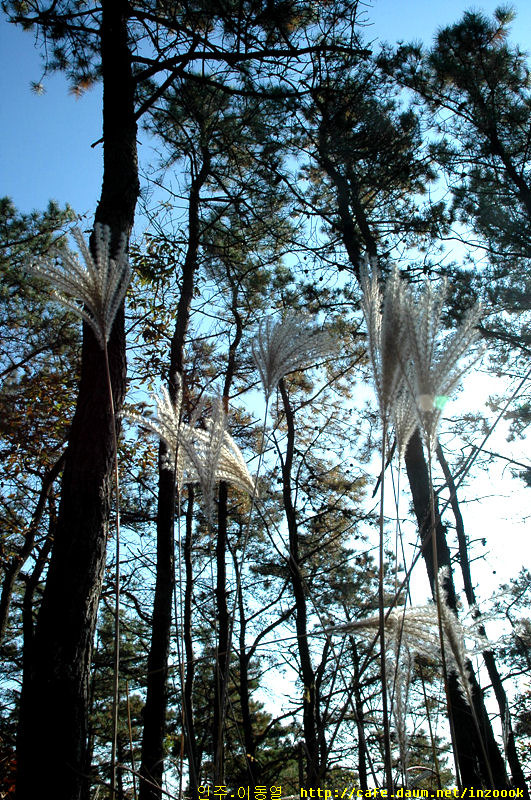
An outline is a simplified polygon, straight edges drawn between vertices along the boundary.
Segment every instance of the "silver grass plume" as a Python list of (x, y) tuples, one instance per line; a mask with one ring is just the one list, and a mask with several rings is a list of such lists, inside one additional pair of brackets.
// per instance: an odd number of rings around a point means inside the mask
[[(391, 659), (397, 642), (401, 640), (401, 647), (405, 647), (412, 656), (417, 655), (431, 662), (439, 662), (441, 657), (438, 613), (436, 604), (421, 606), (412, 606), (405, 609), (400, 607), (385, 611), (385, 621), (386, 643)], [(443, 593), (441, 595), (441, 615), (445, 648), (448, 658), (448, 668), (457, 675), (463, 694), (471, 705), (471, 690), (467, 666), (467, 653), (465, 645), (465, 630), (447, 604)], [(327, 629), (325, 633), (353, 633), (358, 632), (362, 635), (372, 636), (379, 628), (379, 615), (373, 615), (367, 618), (354, 620), (344, 625), (335, 626)], [(441, 567), (439, 581), (444, 573)]]
[(267, 401), (282, 378), (290, 372), (301, 369), (309, 365), (315, 360), (325, 356), (332, 350), (333, 342), (328, 332), (317, 329), (301, 321), (301, 315), (290, 311), (282, 320), (276, 321), (270, 316), (260, 323), (258, 332), (251, 346), (253, 359), (260, 375)]
[(392, 712), (394, 717), (396, 734), (399, 746), (400, 759), (403, 777), (407, 785), (408, 776), (407, 771), (409, 763), (407, 724), (407, 716), (409, 708), (409, 699), (411, 682), (413, 670), (414, 654), (407, 645), (407, 639), (402, 632), (402, 639), (394, 639), (394, 651), (392, 655), (387, 656), (387, 670), (389, 693), (393, 699)]
[(161, 396), (154, 396), (157, 407), (157, 419), (153, 420), (139, 415), (128, 414), (127, 418), (154, 433), (165, 442), (168, 448), (168, 454), (165, 467), (176, 471), (176, 482), (179, 487), (186, 483), (199, 483), (205, 499), (207, 517), (210, 522), (213, 516), (215, 484), (224, 481), (252, 495), (255, 491), (255, 484), (250, 475), (240, 450), (226, 429), (226, 418), (221, 399), (216, 399), (213, 404), (212, 417), (205, 422), (205, 429), (194, 427), (202, 407), (195, 409), (190, 425), (180, 421), (182, 390), (179, 382), (176, 404), (172, 403), (167, 391), (163, 387)]
[(437, 577), (440, 597), (440, 611), (442, 626), (445, 638), (448, 642), (451, 657), (449, 667), (457, 676), (460, 689), (469, 706), (473, 708), (472, 694), (473, 690), (468, 664), (469, 660), (465, 645), (465, 631), (453, 610), (448, 606), (445, 582), (450, 571), (446, 565), (439, 569)]
[[(252, 495), (255, 490), (255, 483), (251, 477), (241, 452), (234, 440), (227, 431), (227, 416), (224, 411), (221, 398), (216, 398), (213, 407), (212, 418), (206, 422), (208, 440), (201, 429), (193, 429), (192, 435), (196, 443), (194, 447), (198, 447), (198, 435), (203, 435), (205, 440), (203, 450), (205, 456), (204, 460), (207, 461), (208, 452), (217, 453), (217, 460), (214, 479), (215, 482), (224, 481), (229, 483), (239, 489)], [(217, 444), (222, 431), (221, 447)]]
[(418, 418), (417, 407), (413, 397), (406, 383), (404, 383), (399, 390), (395, 401), (392, 407), (392, 420), (396, 438), (397, 446), (397, 452), (399, 461), (403, 460), (405, 456), (407, 446), (418, 425)]
[(478, 336), (476, 328), (482, 313), (481, 305), (477, 304), (467, 312), (460, 326), (445, 337), (440, 338), (442, 308), (446, 297), (446, 282), (436, 291), (430, 283), (426, 282), (421, 293), (417, 297), (408, 292), (405, 310), (407, 317), (408, 345), (402, 362), (406, 364), (406, 380), (416, 406), (419, 422), (429, 447), (433, 449), (435, 445), (437, 430), (444, 406), (463, 375), (482, 354), (481, 350), (470, 357), (466, 363), (459, 362)]
[[(412, 653), (422, 656), (430, 661), (438, 660), (440, 649), (437, 610), (435, 605), (427, 605), (425, 606), (411, 606), (405, 609), (400, 607), (385, 611), (385, 622), (386, 642), (391, 651), (394, 647), (393, 643), (401, 637), (406, 642)], [(353, 620), (346, 624), (330, 628), (325, 632), (336, 633), (351, 633), (358, 632), (362, 635), (371, 636), (379, 627), (379, 615), (375, 614), (365, 618)]]
[(199, 482), (205, 499), (207, 518), (211, 521), (213, 514), (215, 485), (222, 480), (252, 495), (256, 489), (239, 449), (226, 428), (227, 422), (221, 398), (217, 398), (213, 404), (211, 419), (206, 421), (206, 430), (184, 426), (182, 445), (187, 457), (187, 474), (185, 481)]
[(163, 385), (160, 395), (153, 394), (157, 411), (156, 419), (132, 413), (123, 415), (130, 421), (135, 423), (159, 437), (166, 444), (168, 452), (162, 466), (166, 469), (176, 470), (177, 482), (180, 486), (184, 468), (183, 451), (180, 446), (183, 425), (181, 421), (182, 393), (182, 386), (179, 376), (176, 376), (176, 385), (177, 389), (175, 403), (171, 399), (168, 391)]
[(404, 310), (405, 299), (403, 285), (396, 266), (392, 271), (386, 282), (383, 294), (380, 285), (378, 273), (376, 269), (370, 275), (366, 262), (360, 267), (360, 277), (363, 294), (361, 304), (367, 328), (367, 348), (372, 367), (376, 391), (382, 420), (388, 421), (396, 401), (400, 395), (404, 379), (402, 361), (405, 344), (407, 340), (406, 321)]
[(126, 249), (126, 236), (122, 233), (116, 257), (110, 258), (111, 231), (108, 226), (98, 223), (94, 224), (94, 240), (95, 260), (93, 257), (80, 230), (76, 227), (72, 233), (84, 263), (80, 262), (78, 256), (67, 248), (63, 250), (54, 250), (51, 257), (32, 264), (30, 268), (33, 273), (43, 278), (52, 285), (56, 299), (62, 304), (84, 319), (92, 328), (102, 348), (108, 340), (116, 314), (124, 298), (130, 279), (130, 269)]

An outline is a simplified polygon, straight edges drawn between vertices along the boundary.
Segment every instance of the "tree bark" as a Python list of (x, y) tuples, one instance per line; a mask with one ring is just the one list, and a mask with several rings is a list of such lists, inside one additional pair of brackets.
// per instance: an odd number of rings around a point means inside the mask
[[(497, 667), (495, 656), (493, 650), (484, 650), (482, 654), (500, 711), (500, 716), (505, 734), (505, 747), (514, 786), (522, 790), (524, 800), (529, 800), (529, 792), (516, 747), (509, 706), (502, 680)], [(457, 488), (440, 444), (438, 444), (436, 452), (450, 493), (450, 502), (454, 515), (459, 551), (459, 557), (465, 592), (469, 606), (476, 609), (475, 615), (477, 619), (482, 618), (477, 606), (472, 580), (468, 550), (468, 545), (461, 513), (457, 496)], [(478, 627), (479, 633), (486, 637), (486, 631), (482, 622)]]
[[(462, 784), (467, 787), (489, 786), (491, 773), (496, 788), (509, 788), (502, 757), (494, 737), (489, 717), (485, 707), (483, 697), (471, 664), (467, 661), (475, 711), (488, 760), (487, 764), (470, 708), (464, 698), (455, 674), (450, 674), (448, 682), (449, 706), (448, 712), (453, 725), (457, 748), (457, 755)], [(434, 572), (433, 553), (431, 542), (431, 518), (428, 467), (425, 460), (420, 433), (417, 428), (407, 447), (405, 458), (407, 472), (413, 499), (413, 504), (418, 523), (422, 545), (422, 552), (434, 597), (436, 576)], [(444, 528), (439, 515), (437, 501), (435, 500), (435, 521), (437, 560), (439, 568), (448, 567), (447, 576), (443, 582), (447, 605), (457, 614), (457, 599), (451, 569), (451, 559)]]
[[(139, 800), (161, 800), (164, 765), (164, 745), (168, 696), (167, 684), (173, 597), (175, 582), (174, 551), (175, 485), (176, 476), (172, 471), (164, 467), (168, 454), (167, 446), (162, 441), (159, 446), (159, 475), (157, 521), (157, 564), (151, 641), (148, 662), (147, 691), (144, 712), (144, 722), (140, 773), (146, 780), (140, 781)], [(184, 369), (184, 346), (189, 324), (200, 240), (199, 221), (200, 191), (210, 171), (210, 156), (206, 147), (203, 151), (203, 163), (199, 172), (192, 180), (189, 199), (188, 228), (188, 242), (174, 332), (171, 342), (168, 380), (170, 399), (175, 403), (177, 395), (177, 374), (182, 381)]]
[(185, 581), (183, 636), (184, 634), (185, 670), (183, 703), (184, 715), (184, 731), (187, 751), (189, 780), (189, 793), (192, 800), (198, 798), (197, 788), (199, 784), (200, 772), (200, 762), (198, 751), (195, 728), (195, 719), (193, 699), (193, 691), (195, 672), (195, 666), (192, 633), (192, 607), (193, 585), (192, 548), (194, 493), (193, 486), (188, 486), (188, 501), (186, 513), (186, 529), (184, 547)]
[(215, 591), (217, 615), (217, 642), (214, 677), (214, 700), (212, 736), (214, 759), (214, 785), (220, 785), (224, 784), (224, 742), (223, 738), (224, 718), (224, 711), (228, 679), (229, 657), (229, 613), (227, 604), (226, 581), (226, 566), (225, 555), (227, 547), (227, 486), (226, 482), (221, 482), (219, 487), (218, 506), (218, 526), (216, 544), (216, 587)]
[[(62, 800), (88, 799), (88, 719), (91, 654), (105, 561), (110, 503), (110, 485), (114, 456), (114, 437), (105, 371), (103, 351), (90, 328), (84, 323), (80, 387), (65, 460), (58, 521), (45, 588), (29, 658), (25, 666), (17, 746), (17, 800), (30, 800), (47, 795)], [(138, 190), (134, 93), (127, 29), (127, 3), (123, 0), (103, 0), (101, 35), (102, 72), (104, 91), (103, 113), (104, 171), (101, 196), (95, 220), (110, 225), (114, 250), (123, 231), (128, 236), (132, 226)], [(121, 409), (125, 392), (125, 350), (123, 306), (118, 312), (108, 344), (111, 379), (116, 412)]]
[[(224, 753), (223, 740), (226, 706), (228, 696), (230, 661), (234, 620), (231, 621), (227, 603), (226, 572), (225, 556), (228, 544), (227, 534), (228, 528), (228, 485), (222, 481), (219, 488), (218, 499), (218, 526), (216, 544), (216, 582), (217, 636), (214, 684), (214, 704), (212, 738), (214, 758), (214, 784), (219, 785), (224, 784)], [(228, 413), (230, 391), (236, 368), (236, 354), (243, 335), (243, 324), (238, 308), (238, 284), (231, 273), (231, 263), (226, 261), (227, 279), (231, 289), (231, 311), (235, 321), (236, 329), (234, 337), (230, 343), (222, 397), (224, 412)]]
[(256, 758), (256, 739), (253, 731), (249, 687), (249, 668), (251, 653), (247, 651), (246, 640), (246, 622), (244, 601), (236, 552), (233, 558), (235, 571), (238, 576), (237, 587), (240, 624), (239, 637), (239, 687), (242, 721), (242, 725), (247, 773), (247, 781), (250, 789), (254, 791), (254, 787), (262, 783), (260, 772), (260, 763)]
[(306, 787), (319, 788), (321, 780), (317, 727), (315, 672), (313, 668), (308, 641), (307, 610), (306, 597), (303, 578), (300, 568), (299, 539), (295, 509), (292, 502), (291, 478), (294, 450), (295, 431), (293, 414), (283, 379), (278, 383), (286, 417), (287, 435), (287, 443), (285, 456), (282, 464), (283, 496), (284, 506), (289, 535), (289, 560), (288, 564), (296, 607), (295, 616), (301, 675), (303, 682), (303, 727), (306, 762)]
[(349, 635), (349, 641), (352, 653), (354, 671), (353, 688), (355, 714), (358, 737), (358, 775), (361, 789), (365, 791), (368, 789), (368, 778), (366, 758), (367, 748), (364, 723), (365, 717), (363, 700), (360, 689), (361, 684), (360, 665), (360, 660), (356, 645), (355, 638)]

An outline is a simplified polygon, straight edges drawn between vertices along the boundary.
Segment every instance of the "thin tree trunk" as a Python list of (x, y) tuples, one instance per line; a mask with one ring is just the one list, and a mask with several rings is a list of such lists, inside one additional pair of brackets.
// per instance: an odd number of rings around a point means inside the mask
[[(246, 622), (241, 581), (238, 581), (238, 600), (240, 619), (239, 650), (239, 673), (240, 701), (242, 717), (242, 724), (247, 771), (247, 783), (253, 791), (255, 786), (261, 784), (260, 771), (260, 765), (256, 758), (256, 739), (253, 732), (249, 691), (249, 669), (250, 655), (247, 651), (246, 644)], [(234, 557), (235, 569), (239, 568)]]
[(9, 616), (9, 610), (15, 582), (24, 564), (32, 553), (35, 543), (35, 537), (44, 511), (45, 505), (54, 482), (57, 478), (62, 468), (64, 461), (63, 453), (56, 462), (46, 473), (42, 479), (42, 484), (35, 510), (25, 535), (24, 543), (20, 552), (11, 561), (6, 568), (4, 580), (0, 597), (0, 642), (4, 638)]
[(184, 694), (183, 699), (185, 735), (188, 761), (189, 783), (189, 792), (192, 800), (198, 798), (197, 788), (199, 784), (200, 774), (200, 764), (196, 739), (193, 697), (193, 690), (195, 671), (195, 665), (192, 635), (192, 603), (193, 587), (192, 544), (194, 492), (193, 486), (188, 486), (188, 500), (186, 514), (186, 526), (184, 548), (185, 580), (183, 633), (184, 637), (185, 663)]
[(228, 651), (229, 641), (229, 613), (227, 604), (226, 583), (226, 564), (225, 557), (227, 546), (227, 486), (226, 482), (221, 482), (219, 489), (217, 538), (216, 543), (216, 587), (215, 591), (217, 615), (217, 641), (214, 680), (214, 698), (213, 721), (214, 784), (221, 786), (224, 782), (224, 742), (223, 738), (224, 720), (224, 708), (230, 655)]
[(356, 723), (358, 734), (358, 775), (361, 789), (365, 791), (368, 789), (367, 770), (366, 758), (367, 748), (364, 724), (364, 712), (363, 701), (360, 690), (361, 681), (361, 677), (359, 673), (359, 657), (354, 637), (350, 636), (349, 639), (353, 657), (354, 675), (353, 683)]
[[(45, 588), (34, 636), (31, 659), (26, 663), (17, 744), (17, 800), (33, 800), (41, 796), (52, 796), (58, 800), (77, 800), (88, 797), (88, 727), (89, 685), (92, 646), (105, 563), (114, 444), (103, 351), (90, 328), (84, 323), (80, 387), (66, 454), (58, 521)], [(109, 225), (112, 232), (112, 248), (116, 248), (121, 233), (130, 234), (138, 192), (138, 175), (134, 110), (134, 91), (127, 28), (128, 5), (124, 0), (103, 0), (101, 36), (103, 91), (104, 174), (101, 197), (96, 213), (96, 221)], [(121, 411), (125, 389), (125, 352), (123, 306), (116, 317), (108, 346), (115, 410)]]
[[(24, 640), (23, 657), (24, 665), (27, 659), (31, 663), (30, 655), (32, 651), (32, 647), (34, 634), (34, 596), (49, 557), (52, 547), (57, 523), (56, 514), (55, 503), (51, 501), (50, 505), (48, 530), (46, 538), (40, 551), (37, 556), (34, 568), (31, 574), (26, 580), (26, 586), (23, 597), (22, 612), (23, 636)], [(29, 673), (25, 665), (23, 673), (26, 677)]]
[[(140, 773), (148, 780), (140, 781), (139, 800), (161, 800), (164, 765), (164, 746), (168, 697), (167, 686), (173, 599), (175, 580), (174, 556), (175, 476), (173, 471), (164, 467), (168, 454), (167, 446), (162, 441), (159, 446), (159, 475), (157, 521), (157, 563), (151, 640), (148, 661), (146, 704), (144, 708), (144, 721)], [(200, 240), (199, 217), (200, 191), (209, 173), (210, 167), (210, 157), (206, 148), (203, 152), (203, 164), (198, 174), (193, 178), (190, 190), (188, 221), (188, 242), (174, 332), (171, 343), (168, 382), (170, 399), (175, 402), (177, 395), (177, 375), (182, 379), (184, 368), (184, 346), (189, 324)]]
[[(221, 482), (218, 495), (218, 527), (216, 545), (216, 586), (217, 632), (216, 659), (214, 681), (214, 707), (212, 737), (214, 757), (214, 783), (219, 785), (224, 783), (224, 759), (223, 736), (225, 720), (225, 712), (228, 693), (232, 628), (227, 602), (226, 579), (226, 565), (225, 556), (228, 544), (227, 536), (228, 514), (228, 488), (226, 482)], [(227, 367), (225, 376), (222, 399), (225, 413), (228, 413), (229, 394), (236, 368), (236, 354), (243, 335), (243, 324), (238, 308), (238, 285), (231, 274), (231, 265), (227, 261), (226, 266), (228, 282), (231, 288), (231, 311), (235, 321), (236, 331), (229, 347)]]
[(316, 697), (315, 674), (312, 664), (308, 641), (307, 608), (303, 579), (300, 568), (299, 539), (295, 510), (292, 499), (291, 482), (295, 435), (294, 418), (283, 379), (278, 383), (286, 417), (287, 435), (286, 453), (282, 463), (283, 495), (284, 507), (289, 535), (289, 569), (296, 607), (295, 616), (301, 674), (303, 682), (303, 727), (306, 761), (306, 786), (313, 788), (320, 788), (321, 776), (317, 731)]
[[(493, 650), (484, 650), (482, 654), (500, 711), (500, 715), (505, 736), (505, 747), (514, 786), (522, 790), (524, 800), (529, 800), (529, 792), (516, 747), (509, 706), (502, 680), (498, 670)], [(461, 513), (457, 496), (457, 488), (440, 444), (437, 444), (437, 457), (441, 466), (450, 494), (450, 502), (454, 515), (459, 551), (459, 559), (467, 601), (470, 607), (477, 609), (477, 603), (473, 586), (468, 551), (468, 545)], [(478, 627), (479, 633), (486, 637), (486, 630), (482, 623)], [(480, 612), (476, 610), (476, 617), (481, 618)]]
[(166, 727), (168, 655), (169, 655), (173, 594), (175, 574), (174, 565), (174, 539), (173, 534), (175, 483), (173, 472), (164, 468), (167, 448), (162, 446), (159, 449), (159, 473), (157, 531), (156, 581), (152, 618), (150, 650), (148, 656), (147, 685), (146, 702), (143, 713), (143, 730), (140, 773), (139, 796), (140, 800), (160, 800), (164, 765), (164, 742)]

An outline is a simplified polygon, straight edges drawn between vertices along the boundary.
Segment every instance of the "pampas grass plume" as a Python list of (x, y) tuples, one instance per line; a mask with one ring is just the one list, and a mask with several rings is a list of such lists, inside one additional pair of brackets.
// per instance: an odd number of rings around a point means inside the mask
[[(385, 622), (386, 642), (391, 654), (396, 653), (396, 643), (400, 641), (402, 647), (406, 648), (411, 655), (418, 655), (432, 662), (440, 661), (441, 651), (437, 606), (433, 604), (421, 606), (411, 606), (405, 609), (400, 607), (385, 611)], [(468, 658), (465, 643), (465, 632), (457, 617), (447, 604), (444, 592), (441, 588), (441, 615), (445, 647), (446, 652), (449, 656), (448, 668), (457, 675), (462, 692), (467, 701), (471, 705), (471, 688), (467, 665)], [(365, 618), (353, 620), (346, 624), (329, 628), (324, 632), (334, 634), (359, 633), (363, 635), (371, 635), (379, 629), (379, 615), (373, 615)], [(439, 570), (439, 583), (441, 587), (445, 568)]]
[(282, 378), (290, 372), (304, 368), (313, 361), (327, 355), (333, 349), (333, 341), (328, 332), (318, 330), (301, 321), (301, 315), (291, 311), (280, 321), (276, 321), (270, 316), (260, 323), (258, 332), (252, 344), (252, 355), (261, 379), (265, 395), (267, 400)]
[(90, 251), (80, 230), (75, 228), (72, 234), (82, 258), (82, 264), (77, 255), (68, 249), (52, 251), (52, 257), (32, 264), (30, 268), (33, 273), (43, 278), (52, 285), (56, 299), (86, 321), (94, 332), (102, 348), (108, 340), (116, 314), (124, 298), (130, 279), (130, 270), (126, 250), (126, 236), (122, 234), (116, 255), (111, 259), (110, 252), (111, 232), (108, 226), (96, 223), (94, 227), (94, 242), (95, 260)]
[(385, 283), (383, 294), (380, 286), (379, 275), (375, 268), (371, 274), (365, 262), (360, 269), (361, 284), (363, 292), (361, 303), (367, 329), (367, 348), (372, 368), (381, 417), (384, 422), (388, 421), (397, 400), (400, 396), (404, 379), (402, 361), (407, 340), (406, 321), (404, 310), (405, 299), (403, 284), (395, 267)]
[(477, 337), (477, 325), (482, 313), (482, 306), (478, 303), (466, 313), (460, 326), (445, 337), (441, 336), (441, 322), (442, 310), (446, 295), (446, 281), (436, 290), (427, 281), (421, 292), (415, 296), (408, 292), (405, 308), (408, 336), (407, 351), (404, 355), (404, 363), (407, 363), (406, 381), (415, 402), (419, 422), (429, 448), (435, 448), (437, 431), (445, 404), (462, 377), (482, 355), (482, 349), (471, 355), (465, 363), (461, 361)]
[(176, 471), (176, 480), (179, 487), (186, 483), (199, 483), (205, 500), (207, 517), (211, 521), (213, 514), (215, 485), (221, 481), (229, 483), (239, 489), (252, 495), (255, 491), (255, 484), (248, 470), (240, 450), (226, 429), (226, 417), (220, 397), (213, 401), (211, 418), (205, 421), (205, 429), (194, 427), (202, 407), (197, 408), (192, 417), (191, 424), (182, 423), (181, 419), (182, 387), (179, 379), (177, 379), (177, 400), (173, 404), (165, 387), (160, 396), (154, 395), (157, 408), (157, 419), (154, 420), (140, 415), (128, 414), (127, 418), (155, 434), (166, 443), (169, 452), (164, 467)]

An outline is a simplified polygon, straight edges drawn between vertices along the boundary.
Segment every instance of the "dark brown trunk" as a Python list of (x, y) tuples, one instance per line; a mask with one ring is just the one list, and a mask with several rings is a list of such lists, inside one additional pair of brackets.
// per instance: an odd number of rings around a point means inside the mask
[(366, 758), (367, 748), (364, 724), (364, 705), (360, 690), (361, 682), (360, 669), (360, 661), (354, 637), (349, 637), (352, 654), (354, 670), (354, 677), (353, 688), (355, 713), (358, 736), (358, 775), (361, 789), (365, 791), (368, 789), (368, 779)]
[[(249, 688), (249, 667), (250, 655), (247, 651), (246, 642), (246, 628), (245, 611), (240, 580), (238, 586), (238, 599), (240, 618), (239, 657), (239, 675), (240, 699), (242, 718), (242, 724), (247, 771), (246, 782), (252, 791), (256, 785), (261, 785), (260, 766), (256, 759), (256, 741), (253, 731), (250, 703)], [(234, 567), (238, 569), (236, 562)]]
[(164, 765), (164, 743), (166, 727), (166, 712), (168, 697), (167, 683), (168, 663), (172, 615), (172, 606), (175, 575), (174, 568), (174, 542), (173, 531), (175, 488), (175, 480), (173, 471), (161, 468), (167, 453), (167, 448), (162, 446), (159, 449), (159, 471), (157, 533), (156, 583), (152, 619), (150, 648), (148, 656), (147, 689), (146, 702), (143, 713), (143, 730), (139, 793), (140, 800), (160, 800)]
[(294, 418), (284, 383), (281, 379), (279, 386), (286, 418), (287, 436), (286, 451), (282, 465), (283, 491), (284, 508), (289, 535), (289, 569), (296, 607), (295, 614), (297, 638), (301, 675), (303, 682), (303, 727), (306, 762), (306, 787), (320, 788), (321, 776), (317, 731), (317, 720), (315, 674), (312, 664), (308, 641), (307, 608), (303, 577), (300, 570), (299, 537), (295, 510), (292, 499), (291, 478), (294, 450), (295, 433)]
[[(498, 705), (503, 726), (507, 758), (510, 767), (513, 785), (522, 790), (524, 800), (529, 800), (529, 792), (516, 747), (509, 706), (501, 677), (498, 670), (494, 653), (490, 650), (485, 650), (482, 654)], [(476, 619), (481, 619), (474, 591), (468, 554), (468, 544), (457, 495), (457, 488), (440, 444), (438, 444), (436, 452), (450, 493), (450, 503), (454, 515), (459, 551), (459, 561), (463, 578), (465, 594), (470, 607), (476, 609), (475, 613)], [(486, 630), (481, 622), (478, 627), (479, 633), (486, 637)]]
[(342, 719), (349, 705), (348, 698), (341, 711), (336, 712), (332, 732), (329, 731), (327, 724), (329, 716), (329, 707), (333, 696), (335, 681), (338, 675), (337, 669), (328, 688), (328, 698), (323, 700), (321, 690), (325, 674), (325, 670), (331, 650), (331, 641), (328, 637), (322, 651), (321, 660), (315, 672), (315, 715), (321, 780), (325, 778), (329, 751), (333, 745), (341, 724)]
[(214, 698), (213, 721), (214, 782), (215, 785), (224, 785), (224, 741), (223, 737), (226, 685), (228, 680), (229, 654), (228, 650), (229, 642), (229, 613), (227, 604), (226, 583), (226, 562), (225, 558), (227, 547), (227, 484), (223, 482), (219, 486), (218, 525), (216, 545), (216, 585), (217, 633), (218, 639), (216, 653), (214, 679)]
[[(144, 722), (140, 773), (146, 780), (140, 782), (139, 800), (161, 800), (164, 765), (164, 743), (166, 732), (166, 716), (168, 700), (167, 684), (173, 597), (175, 581), (174, 554), (175, 476), (172, 470), (164, 468), (168, 453), (165, 443), (161, 442), (159, 448), (159, 476), (157, 522), (157, 560), (151, 643), (148, 658), (147, 692), (144, 710)], [(198, 174), (193, 178), (190, 191), (188, 220), (189, 224), (187, 253), (184, 261), (182, 281), (174, 332), (171, 343), (168, 381), (170, 398), (175, 402), (177, 395), (177, 374), (182, 381), (184, 368), (184, 346), (189, 324), (200, 239), (199, 224), (200, 191), (209, 173), (210, 161), (208, 151), (204, 150), (202, 167)]]
[[(31, 657), (25, 671), (17, 749), (18, 767), (17, 800), (33, 800), (41, 796), (52, 796), (58, 800), (77, 800), (88, 797), (88, 727), (89, 683), (92, 646), (105, 563), (110, 499), (109, 489), (114, 457), (114, 440), (103, 353), (91, 329), (84, 325), (80, 388), (65, 460), (59, 514), (47, 578), (33, 642)], [(104, 173), (101, 197), (95, 219), (111, 227), (113, 248), (122, 232), (128, 235), (132, 226), (138, 190), (134, 94), (127, 29), (127, 3), (123, 0), (103, 0), (101, 43), (104, 96), (103, 121), (104, 145)], [(125, 351), (123, 307), (117, 315), (108, 345), (111, 377), (116, 411), (121, 411), (125, 389)]]
[[(253, 719), (251, 709), (249, 666), (256, 653), (260, 642), (293, 614), (293, 608), (284, 610), (278, 618), (262, 629), (249, 648), (247, 644), (247, 629), (246, 612), (242, 590), (240, 569), (237, 559), (237, 550), (232, 551), (234, 567), (237, 577), (239, 616), (240, 623), (239, 630), (239, 689), (242, 720), (243, 741), (245, 748), (247, 774), (245, 780), (245, 784), (252, 788), (262, 785), (265, 781), (259, 748), (266, 739), (273, 722), (259, 732), (253, 728)], [(266, 608), (276, 605), (274, 600)], [(281, 595), (285, 592), (282, 588)]]
[[(232, 624), (227, 604), (226, 575), (226, 563), (225, 559), (228, 543), (227, 535), (228, 517), (228, 488), (226, 483), (220, 482), (218, 497), (218, 527), (216, 545), (216, 576), (217, 640), (214, 685), (214, 704), (212, 737), (214, 757), (214, 783), (220, 785), (224, 783), (224, 750), (223, 741), (226, 705), (228, 696), (230, 657), (232, 646)], [(226, 262), (227, 279), (231, 289), (231, 311), (235, 321), (236, 329), (234, 337), (230, 343), (222, 397), (224, 412), (228, 413), (230, 391), (236, 368), (236, 354), (243, 335), (243, 324), (238, 309), (238, 284), (232, 275), (230, 262)]]
[[(463, 786), (476, 787), (489, 786), (491, 774), (496, 788), (509, 788), (502, 757), (494, 737), (489, 717), (484, 704), (483, 697), (471, 665), (468, 661), (468, 670), (471, 683), (475, 711), (483, 741), (482, 745), (470, 708), (464, 698), (455, 674), (450, 674), (448, 682), (449, 710), (453, 725), (457, 749), (457, 758)], [(425, 460), (420, 433), (417, 429), (410, 441), (406, 451), (405, 462), (422, 543), (422, 552), (433, 593), (435, 598), (435, 580), (431, 534), (430, 490), (427, 464)], [(437, 502), (435, 502), (435, 521), (437, 560), (439, 568), (448, 567), (447, 576), (443, 583), (448, 605), (457, 614), (457, 601), (451, 569), (451, 560), (445, 532), (439, 515)], [(483, 746), (489, 759), (486, 764)]]
[(186, 514), (186, 527), (184, 547), (185, 581), (183, 635), (184, 633), (185, 669), (183, 706), (184, 712), (184, 731), (187, 751), (189, 778), (189, 793), (192, 800), (198, 798), (197, 788), (199, 784), (200, 774), (200, 763), (196, 739), (193, 697), (193, 689), (195, 673), (195, 665), (192, 635), (192, 607), (193, 585), (192, 548), (193, 515), (194, 501), (194, 490), (191, 485), (188, 489), (188, 500)]

